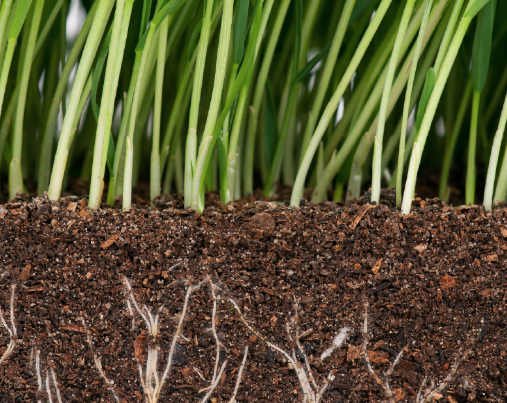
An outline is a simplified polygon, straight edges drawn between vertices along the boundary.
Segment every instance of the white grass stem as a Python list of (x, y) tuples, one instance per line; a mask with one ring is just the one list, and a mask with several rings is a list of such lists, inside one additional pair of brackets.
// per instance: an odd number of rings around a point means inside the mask
[[(222, 96), (231, 38), (233, 15), (234, 0), (224, 0), (224, 4), (222, 18), (214, 82), (212, 96), (207, 119), (197, 160), (196, 168), (194, 172), (192, 193), (191, 197), (192, 203), (191, 205), (194, 210), (201, 212), (204, 207), (201, 203), (200, 191), (201, 179), (203, 173), (205, 161), (211, 145), (212, 135), (214, 131)], [(242, 113), (241, 109), (238, 113)]]
[(72, 135), (74, 119), (85, 83), (87, 79), (110, 14), (115, 1), (111, 0), (100, 0), (100, 2), (80, 61), (72, 89), (59, 140), (52, 171), (48, 193), (50, 200), (58, 200), (60, 196), (70, 145)]
[(402, 182), (404, 163), (405, 143), (406, 145), (407, 130), (408, 120), (410, 111), (412, 94), (419, 57), (421, 52), (423, 39), (425, 32), (431, 9), (433, 0), (427, 0), (426, 7), (416, 44), (409, 79), (407, 85), (406, 95), (404, 103), (400, 140), (399, 141), (399, 152), (396, 183), (396, 202), (397, 206), (401, 205), (402, 197)]
[(202, 22), (201, 33), (198, 47), (194, 78), (192, 89), (192, 94), (189, 118), (189, 127), (186, 141), (185, 156), (184, 204), (186, 208), (192, 206), (193, 178), (195, 173), (195, 169), (197, 154), (197, 127), (203, 80), (204, 70), (210, 35), (213, 5), (214, 1), (206, 0), (203, 20)]
[(123, 190), (123, 196), (122, 211), (129, 211), (131, 207), (132, 188), (132, 184), (133, 160), (133, 146), (131, 142), (130, 137), (127, 137), (127, 145), (126, 150), (124, 175)]

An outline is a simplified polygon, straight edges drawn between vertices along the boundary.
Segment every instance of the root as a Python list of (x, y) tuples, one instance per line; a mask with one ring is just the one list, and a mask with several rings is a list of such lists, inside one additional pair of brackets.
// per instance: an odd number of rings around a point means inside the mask
[(171, 369), (177, 341), (181, 335), (190, 297), (192, 293), (201, 287), (204, 281), (194, 286), (188, 287), (183, 307), (177, 327), (176, 331), (173, 337), (167, 361), (167, 365), (161, 378), (157, 372), (158, 353), (159, 349), (158, 340), (160, 337), (159, 315), (165, 305), (162, 305), (154, 316), (147, 306), (140, 307), (135, 298), (130, 284), (127, 278), (124, 278), (127, 294), (127, 304), (130, 310), (134, 308), (144, 321), (148, 331), (148, 348), (145, 375), (143, 375), (143, 370), (142, 365), (138, 363), (138, 369), (146, 403), (157, 403), (162, 389), (166, 379)]
[[(296, 316), (286, 323), (289, 340), (295, 344), (304, 358), (306, 369), (297, 362), (295, 347), (292, 348), (292, 355), (274, 344), (268, 341), (251, 326), (246, 320), (237, 304), (233, 299), (229, 299), (238, 313), (243, 324), (255, 335), (264, 342), (272, 349), (280, 353), (287, 359), (294, 369), (298, 378), (304, 396), (303, 403), (319, 403), (321, 400), (330, 382), (335, 379), (334, 370), (329, 373), (324, 383), (321, 387), (318, 386), (312, 373), (307, 356), (299, 341), (300, 337), (299, 332), (298, 315), (297, 310), (298, 306), (296, 301)], [(294, 325), (296, 334), (294, 338), (291, 335), (291, 325)], [(344, 327), (337, 336), (341, 334), (345, 337), (347, 331)]]
[(243, 371), (245, 366), (248, 353), (248, 344), (245, 348), (245, 351), (241, 366), (240, 367), (238, 372), (237, 379), (234, 391), (229, 403), (234, 403), (237, 401), (235, 400), (242, 378)]
[(59, 403), (63, 403), (62, 400), (55, 372), (53, 368), (50, 368), (51, 378), (50, 378), (48, 370), (46, 368), (45, 386), (44, 386), (41, 374), (40, 355), (40, 351), (36, 349), (35, 358), (35, 369), (37, 378), (38, 388), (36, 395), (37, 397), (37, 403), (42, 403), (42, 399), (46, 396), (49, 403), (53, 403), (53, 396), (51, 388), (51, 379), (53, 383), (53, 388), (55, 389), (57, 402)]
[(9, 344), (6, 350), (0, 359), (0, 366), (3, 361), (7, 360), (14, 350), (16, 345), (17, 339), (17, 330), (15, 325), (14, 316), (14, 309), (15, 289), (16, 285), (12, 285), (11, 288), (10, 311), (10, 318), (11, 326), (8, 325), (4, 317), (0, 307), (0, 320), (2, 323), (3, 327), (5, 327), (9, 334), (10, 340)]
[[(390, 366), (383, 379), (378, 376), (372, 366), (367, 352), (368, 336), (368, 302), (365, 302), (365, 309), (363, 331), (363, 338), (362, 354), (369, 372), (371, 373), (377, 383), (381, 384), (390, 403), (396, 403), (390, 386), (390, 378), (403, 355), (403, 351), (408, 347), (408, 344), (400, 351), (395, 360)], [(435, 385), (434, 379), (430, 379), (430, 386), (426, 386), (428, 382), (428, 377), (426, 376), (422, 382), (416, 398), (416, 403), (423, 403), (430, 402), (454, 380), (458, 369), (460, 365), (466, 357), (471, 352), (471, 348), (462, 353), (462, 351), (460, 351), (457, 356), (450, 371), (444, 380), (439, 385)], [(476, 339), (472, 339), (472, 345), (475, 344)]]
[(390, 378), (395, 368), (399, 362), (403, 355), (403, 351), (408, 347), (408, 344), (399, 352), (394, 362), (392, 362), (388, 370), (385, 374), (383, 379), (377, 375), (370, 362), (367, 350), (368, 338), (368, 302), (365, 302), (365, 309), (363, 331), (363, 340), (362, 353), (368, 370), (374, 378), (377, 383), (381, 385), (390, 403), (396, 403), (391, 389), (390, 382)]
[(471, 351), (466, 351), (463, 353), (460, 351), (453, 364), (452, 368), (447, 376), (439, 385), (435, 386), (433, 379), (430, 379), (431, 385), (425, 389), (425, 386), (427, 382), (428, 377), (425, 377), (422, 383), (416, 398), (416, 403), (423, 403), (432, 401), (433, 398), (447, 387), (449, 383), (453, 381), (460, 365), (466, 357)]
[(95, 365), (100, 375), (103, 379), (106, 384), (108, 389), (114, 397), (117, 402), (120, 403), (120, 400), (113, 385), (114, 385), (114, 382), (108, 379), (102, 367), (100, 358), (97, 355), (94, 349), (89, 330), (88, 329), (83, 318), (81, 318), (87, 337), (87, 341), (89, 345), (91, 352), (92, 352)]

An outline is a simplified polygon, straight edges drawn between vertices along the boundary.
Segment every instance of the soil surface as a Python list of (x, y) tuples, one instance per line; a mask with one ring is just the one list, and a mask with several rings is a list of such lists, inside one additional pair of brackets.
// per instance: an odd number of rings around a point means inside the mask
[(158, 402), (228, 402), (234, 397), (239, 402), (371, 402), (415, 402), (420, 390), (419, 401), (460, 402), (507, 402), (507, 272), (507, 210), (503, 208), (490, 212), (478, 206), (451, 208), (436, 200), (415, 200), (412, 214), (404, 217), (393, 206), (393, 193), (385, 193), (380, 206), (371, 206), (365, 202), (309, 204), (295, 210), (268, 201), (222, 205), (212, 199), (202, 215), (183, 209), (182, 197), (158, 197), (157, 208), (136, 208), (126, 214), (117, 208), (89, 211), (86, 199), (68, 198), (55, 203), (43, 198), (14, 202), (0, 207), (0, 356), (9, 355), (0, 365), (0, 402), (42, 402), (57, 401), (57, 388), (63, 402), (140, 402), (161, 384)]

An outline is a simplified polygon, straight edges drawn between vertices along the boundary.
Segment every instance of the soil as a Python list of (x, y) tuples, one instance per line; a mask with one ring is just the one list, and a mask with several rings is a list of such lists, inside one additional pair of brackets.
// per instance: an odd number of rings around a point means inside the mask
[[(149, 351), (154, 352), (159, 380), (172, 359), (158, 402), (198, 402), (208, 397), (212, 403), (231, 401), (240, 374), (237, 402), (304, 402), (302, 382), (317, 400), (319, 391), (327, 384), (320, 402), (414, 402), (423, 384), (420, 402), (427, 391), (428, 401), (453, 402), (507, 402), (507, 271), (507, 211), (504, 207), (491, 212), (479, 206), (452, 208), (437, 200), (415, 200), (412, 214), (402, 217), (393, 205), (393, 194), (385, 191), (380, 206), (370, 206), (366, 197), (356, 203), (305, 203), (297, 210), (269, 201), (222, 204), (211, 198), (203, 215), (184, 209), (181, 197), (158, 197), (155, 208), (135, 208), (125, 213), (118, 208), (86, 209), (86, 199), (68, 198), (54, 203), (44, 198), (15, 201), (0, 207), (0, 305), (5, 323), (0, 323), (0, 357), (15, 342), (13, 353), (0, 365), (0, 402), (49, 402), (48, 388), (56, 402), (56, 384), (63, 402), (141, 402), (144, 398), (139, 367), (145, 380)], [(158, 336), (150, 336), (147, 325), (159, 321)], [(11, 295), (16, 336), (11, 337)]]

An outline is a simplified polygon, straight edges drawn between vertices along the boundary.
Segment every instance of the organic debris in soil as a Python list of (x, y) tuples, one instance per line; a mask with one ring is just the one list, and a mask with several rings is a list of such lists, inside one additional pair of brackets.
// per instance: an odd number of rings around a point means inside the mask
[(304, 402), (306, 397), (325, 402), (417, 401), (436, 401), (452, 403), (470, 401), (504, 402), (507, 398), (507, 348), (506, 289), (507, 225), (505, 208), (489, 212), (477, 206), (452, 209), (436, 200), (416, 201), (411, 215), (403, 217), (394, 207), (392, 197), (383, 205), (326, 203), (291, 209), (268, 202), (213, 204), (201, 214), (184, 209), (178, 197), (160, 197), (156, 203), (165, 209), (137, 209), (124, 213), (118, 209), (88, 210), (86, 200), (68, 199), (55, 202), (42, 198), (0, 206), (0, 305), (4, 319), (0, 326), (0, 356), (9, 355), (0, 365), (0, 402), (48, 401), (48, 392), (56, 402), (57, 388), (63, 402), (139, 402), (157, 391), (157, 381), (161, 384), (159, 402), (198, 402), (208, 397), (211, 402), (274, 402)]

